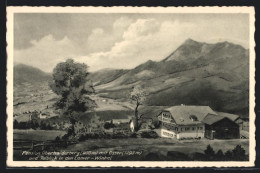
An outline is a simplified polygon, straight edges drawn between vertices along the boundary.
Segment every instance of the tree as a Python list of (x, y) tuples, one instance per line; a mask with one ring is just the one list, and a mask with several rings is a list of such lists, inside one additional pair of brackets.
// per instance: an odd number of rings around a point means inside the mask
[(95, 101), (94, 101), (88, 96), (95, 92), (91, 81), (87, 78), (89, 74), (87, 71), (87, 66), (83, 63), (76, 63), (71, 59), (67, 59), (66, 62), (59, 63), (53, 70), (53, 80), (50, 86), (54, 93), (55, 93), (61, 97), (55, 104), (56, 109), (61, 110), (62, 114), (69, 117), (71, 122), (72, 126), (74, 126), (77, 120), (77, 116), (80, 114), (93, 109), (96, 105)]
[(242, 161), (246, 159), (245, 149), (242, 147), (240, 146), (242, 145), (237, 145), (232, 151), (234, 159), (240, 161)]
[(208, 145), (206, 150), (204, 150), (204, 152), (208, 160), (213, 160), (215, 153), (213, 149), (210, 145)]
[(14, 130), (15, 129), (19, 129), (19, 124), (17, 120), (15, 118), (13, 125)]
[(139, 127), (139, 125), (138, 121), (140, 118), (138, 112), (138, 107), (143, 104), (146, 99), (146, 94), (142, 87), (139, 85), (138, 85), (134, 87), (132, 92), (131, 93), (131, 100), (134, 101), (136, 106), (135, 107), (135, 131), (137, 131)]
[(223, 160), (224, 156), (224, 154), (222, 150), (221, 149), (217, 151), (216, 156), (216, 160), (221, 161), (219, 160)]

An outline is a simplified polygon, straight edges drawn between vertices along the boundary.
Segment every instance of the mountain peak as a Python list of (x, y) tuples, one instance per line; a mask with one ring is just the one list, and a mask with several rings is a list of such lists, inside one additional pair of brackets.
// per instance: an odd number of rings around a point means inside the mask
[(195, 44), (200, 43), (196, 41), (190, 38), (189, 38), (183, 43), (186, 44)]

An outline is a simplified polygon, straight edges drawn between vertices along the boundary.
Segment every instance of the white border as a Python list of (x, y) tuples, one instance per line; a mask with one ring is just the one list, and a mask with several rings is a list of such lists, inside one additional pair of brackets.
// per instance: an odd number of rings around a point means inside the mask
[[(7, 144), (8, 142), (7, 151), (8, 154), (7, 159), (7, 166), (10, 167), (165, 167), (238, 167), (249, 167), (254, 166), (254, 163), (256, 155), (255, 148), (256, 144), (255, 137), (255, 115), (254, 111), (255, 103), (255, 53), (254, 49), (255, 45), (254, 36), (255, 28), (254, 24), (255, 20), (254, 11), (254, 7), (165, 7), (92, 7), (31, 7), (23, 6), (21, 7), (7, 7), (7, 44), (8, 42), (7, 51), (7, 123), (6, 121), (7, 129)], [(250, 74), (249, 83), (249, 121), (249, 132), (250, 136), (249, 147), (249, 161), (227, 162), (206, 162), (196, 161), (192, 162), (182, 161), (153, 161), (149, 162), (145, 161), (114, 161), (110, 162), (106, 161), (79, 161), (81, 162), (73, 161), (13, 161), (12, 157), (13, 155), (13, 112), (13, 38), (13, 13), (245, 13), (249, 14), (250, 22), (250, 42), (249, 47), (250, 53), (249, 70)]]

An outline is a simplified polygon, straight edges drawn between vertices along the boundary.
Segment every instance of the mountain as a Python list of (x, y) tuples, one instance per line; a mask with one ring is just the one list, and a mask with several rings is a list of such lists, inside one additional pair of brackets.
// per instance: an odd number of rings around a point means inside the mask
[(18, 85), (24, 83), (31, 83), (31, 84), (39, 82), (47, 81), (51, 79), (51, 75), (44, 72), (37, 68), (32, 67), (27, 65), (21, 64), (16, 64), (14, 67), (14, 85)]
[(97, 92), (100, 96), (109, 98), (127, 100), (133, 87), (138, 84), (143, 86), (149, 94), (146, 104), (153, 106), (167, 106), (183, 104), (192, 105), (208, 105), (218, 111), (236, 113), (242, 116), (248, 116), (249, 90), (249, 50), (235, 44), (228, 42), (222, 42), (214, 44), (203, 43), (188, 39), (180, 46), (162, 61), (156, 62), (150, 60), (130, 70), (110, 70), (102, 71), (91, 74)]

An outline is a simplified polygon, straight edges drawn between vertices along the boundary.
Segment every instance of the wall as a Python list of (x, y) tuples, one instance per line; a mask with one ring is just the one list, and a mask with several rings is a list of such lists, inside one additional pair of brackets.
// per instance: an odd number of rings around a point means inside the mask
[(159, 132), (159, 134), (157, 134), (161, 137), (170, 138), (176, 138), (176, 134), (172, 131), (169, 131), (164, 129), (160, 129)]
[(206, 137), (212, 139), (236, 139), (240, 138), (240, 134), (239, 125), (227, 118), (225, 118), (211, 125), (207, 125), (206, 128)]
[(204, 132), (183, 132), (176, 135), (177, 139), (188, 138), (204, 138)]

